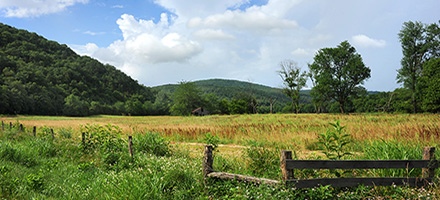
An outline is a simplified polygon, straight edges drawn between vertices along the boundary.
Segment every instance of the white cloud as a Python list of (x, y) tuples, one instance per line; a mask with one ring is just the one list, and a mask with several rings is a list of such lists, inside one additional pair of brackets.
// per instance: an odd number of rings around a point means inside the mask
[(249, 2), (249, 0), (201, 0), (155, 0), (154, 2), (159, 5), (165, 8), (174, 13), (184, 20), (195, 17), (205, 17), (213, 14), (214, 13), (220, 13), (230, 8), (236, 8), (244, 4)]
[(77, 54), (82, 55), (89, 55), (94, 52), (96, 52), (99, 48), (96, 44), (92, 43), (89, 43), (85, 45), (71, 45), (71, 47)]
[(233, 35), (229, 34), (228, 34), (219, 29), (216, 30), (212, 29), (203, 29), (201, 30), (195, 31), (192, 35), (197, 38), (203, 40), (232, 40), (236, 38)]
[(360, 34), (362, 35), (357, 35), (352, 37), (351, 39), (353, 44), (354, 44), (361, 47), (383, 47), (386, 45), (386, 41), (384, 40), (380, 40), (369, 38), (368, 36), (364, 35)]
[(65, 10), (67, 6), (68, 7), (78, 3), (84, 3), (82, 4), (88, 3), (89, 0), (0, 0), (0, 11), (2, 11), (6, 17), (16, 17), (20, 18), (33, 17), (37, 17), (43, 15), (60, 12)]
[(114, 8), (120, 8), (121, 9), (125, 7), (122, 5), (115, 5), (111, 7)]
[(298, 24), (292, 20), (282, 19), (272, 15), (270, 15), (262, 11), (261, 7), (250, 7), (253, 9), (247, 9), (246, 11), (236, 10), (228, 10), (221, 14), (217, 14), (209, 16), (204, 19), (200, 18), (193, 18), (187, 22), (190, 28), (201, 27), (224, 28), (229, 28), (237, 30), (253, 30), (266, 31), (275, 30), (290, 29), (297, 28)]
[(334, 36), (327, 34), (319, 34), (313, 37), (308, 40), (309, 44), (313, 45), (320, 44), (321, 44), (334, 38), (332, 37)]
[(316, 51), (316, 50), (307, 49), (299, 48), (298, 48), (291, 52), (291, 54), (295, 57), (308, 57), (313, 56)]
[(141, 67), (141, 65), (158, 63), (177, 62), (183, 62), (200, 53), (203, 49), (199, 43), (190, 40), (178, 33), (169, 31), (168, 26), (168, 17), (165, 13), (161, 15), (161, 20), (156, 24), (150, 20), (136, 20), (132, 15), (124, 14), (116, 21), (123, 34), (124, 39), (113, 42), (108, 48), (95, 48), (96, 45), (88, 44), (85, 47), (73, 46), (77, 52), (85, 53), (85, 52), (105, 62), (128, 68), (127, 66), (132, 66)]
[(86, 32), (82, 32), (85, 34), (94, 36), (98, 35), (102, 35), (106, 33), (104, 32), (99, 32), (85, 31)]

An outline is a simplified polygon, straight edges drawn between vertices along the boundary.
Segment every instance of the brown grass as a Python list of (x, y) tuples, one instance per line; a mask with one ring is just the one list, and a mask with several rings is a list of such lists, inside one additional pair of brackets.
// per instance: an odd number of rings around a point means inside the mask
[(247, 140), (253, 140), (269, 143), (289, 143), (303, 149), (308, 145), (316, 141), (317, 134), (325, 132), (330, 127), (329, 123), (338, 120), (346, 127), (345, 131), (351, 134), (354, 141), (364, 141), (381, 139), (388, 140), (397, 140), (407, 142), (420, 142), (427, 145), (432, 145), (440, 141), (440, 115), (436, 114), (353, 114), (349, 115), (331, 114), (259, 114), (255, 115), (243, 115), (192, 117), (162, 116), (133, 117), (119, 116), (99, 116), (82, 118), (62, 117), (45, 117), (33, 116), (1, 117), (0, 119), (6, 123), (18, 121), (26, 126), (46, 126), (56, 128), (71, 128), (79, 132), (80, 126), (90, 123), (103, 125), (108, 124), (117, 125), (122, 128), (125, 134), (132, 134), (151, 131), (160, 133), (176, 141), (202, 141), (206, 133), (212, 133), (220, 137), (222, 143), (245, 144)]

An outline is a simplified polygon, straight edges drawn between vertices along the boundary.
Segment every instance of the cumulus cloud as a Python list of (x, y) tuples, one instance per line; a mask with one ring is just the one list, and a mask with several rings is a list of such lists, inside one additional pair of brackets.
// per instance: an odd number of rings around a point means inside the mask
[(381, 40), (373, 39), (365, 35), (360, 34), (360, 35), (353, 36), (351, 39), (353, 44), (354, 44), (361, 47), (383, 47), (386, 45), (386, 41), (385, 40)]
[(121, 9), (125, 7), (122, 5), (113, 5), (112, 8), (120, 8)]
[(43, 15), (64, 11), (68, 7), (74, 5), (78, 3), (84, 3), (82, 4), (88, 3), (89, 0), (37, 0), (39, 1), (31, 0), (2, 0), (0, 3), (0, 11), (4, 13), (4, 16), (9, 17), (16, 17), (20, 18), (33, 17), (37, 17)]
[(82, 32), (85, 34), (94, 36), (98, 35), (102, 35), (106, 33), (104, 32), (99, 32), (85, 31), (86, 32)]
[(298, 48), (291, 52), (291, 54), (295, 57), (309, 57), (314, 55), (312, 54), (314, 54), (316, 50), (308, 49)]
[(154, 2), (159, 5), (167, 9), (171, 12), (174, 13), (184, 20), (195, 17), (205, 17), (211, 15), (214, 13), (219, 13), (223, 12), (228, 9), (233, 8), (237, 8), (242, 5), (249, 2), (249, 0), (223, 0), (217, 1), (195, 0), (184, 0), (186, 1), (178, 0), (155, 0)]
[(212, 29), (203, 29), (201, 30), (195, 31), (192, 35), (197, 38), (203, 40), (232, 40), (236, 38), (233, 35), (229, 34), (228, 34), (219, 29), (216, 30)]
[(217, 14), (209, 16), (204, 19), (200, 18), (193, 18), (187, 22), (190, 28), (201, 27), (224, 28), (228, 28), (242, 30), (261, 30), (259, 31), (273, 30), (290, 29), (298, 27), (298, 25), (294, 20), (281, 19), (274, 16), (268, 14), (259, 9), (252, 7), (254, 9), (249, 9), (245, 11), (237, 10), (228, 10), (221, 14)]
[(169, 32), (168, 25), (168, 17), (166, 14), (162, 14), (159, 22), (155, 23), (150, 20), (136, 20), (133, 15), (123, 14), (120, 19), (116, 20), (123, 35), (123, 40), (114, 41), (108, 48), (95, 48), (96, 45), (88, 44), (84, 47), (73, 47), (79, 52), (83, 53), (88, 52), (89, 55), (92, 55), (105, 62), (111, 63), (115, 63), (119, 66), (132, 64), (135, 65), (150, 63), (183, 62), (200, 53), (203, 49), (199, 43), (188, 39), (179, 33), (173, 32)]

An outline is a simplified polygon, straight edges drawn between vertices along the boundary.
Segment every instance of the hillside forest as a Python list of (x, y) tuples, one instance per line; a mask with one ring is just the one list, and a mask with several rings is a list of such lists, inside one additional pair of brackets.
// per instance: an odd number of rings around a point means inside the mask
[[(404, 23), (401, 30), (397, 35), (402, 45), (401, 69), (397, 71), (396, 81), (404, 86), (393, 91), (383, 92), (367, 91), (362, 85), (370, 76), (370, 70), (362, 61), (361, 55), (345, 40), (333, 48), (324, 48), (318, 51), (307, 72), (300, 72), (294, 61), (287, 60), (280, 63), (280, 79), (284, 84), (284, 88), (273, 88), (248, 82), (218, 79), (190, 82), (184, 81), (174, 84), (151, 87), (146, 87), (114, 67), (100, 62), (90, 57), (78, 55), (67, 46), (46, 39), (34, 33), (0, 24), (0, 114), (15, 115), (50, 115), (85, 116), (101, 114), (118, 115), (190, 115), (194, 109), (201, 107), (213, 114), (292, 113), (318, 113), (389, 112), (407, 113), (428, 112), (438, 113), (440, 109), (440, 33), (439, 23), (427, 24), (409, 21)], [(304, 80), (312, 80), (311, 90), (305, 90)]]

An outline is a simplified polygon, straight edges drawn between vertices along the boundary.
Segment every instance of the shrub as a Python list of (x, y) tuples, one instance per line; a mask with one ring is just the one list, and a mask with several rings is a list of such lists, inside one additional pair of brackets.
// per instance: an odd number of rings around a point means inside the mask
[(328, 159), (333, 160), (339, 160), (348, 155), (352, 154), (346, 151), (345, 150), (345, 146), (349, 144), (351, 142), (349, 134), (343, 134), (343, 129), (346, 127), (340, 125), (340, 121), (339, 120), (335, 122), (337, 123), (330, 123), (331, 126), (333, 126), (333, 129), (329, 129), (326, 133), (323, 133), (319, 134), (318, 140), (318, 144), (322, 145), (324, 149), (323, 153), (325, 154)]
[(157, 133), (152, 132), (148, 132), (144, 134), (139, 134), (134, 137), (133, 142), (134, 149), (138, 152), (143, 152), (153, 154), (159, 156), (164, 156), (169, 155), (171, 154), (171, 150), (169, 144), (169, 142), (159, 134)]
[(84, 152), (89, 152), (95, 150), (99, 150), (103, 152), (114, 151), (122, 151), (123, 147), (125, 143), (121, 138), (122, 130), (118, 126), (110, 125), (102, 126), (94, 124), (90, 125), (81, 126), (81, 132), (84, 133), (85, 138), (84, 139), (84, 144), (81, 142), (81, 146)]
[(245, 150), (245, 155), (249, 160), (248, 165), (249, 169), (254, 175), (258, 176), (262, 176), (277, 177), (280, 171), (279, 162), (279, 156), (280, 148), (267, 148), (261, 143), (252, 140), (248, 142), (248, 146)]
[(205, 136), (204, 141), (207, 145), (211, 145), (212, 146), (212, 150), (215, 151), (216, 151), (217, 148), (220, 141), (219, 137), (215, 135), (210, 133), (206, 133)]

